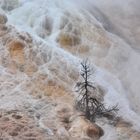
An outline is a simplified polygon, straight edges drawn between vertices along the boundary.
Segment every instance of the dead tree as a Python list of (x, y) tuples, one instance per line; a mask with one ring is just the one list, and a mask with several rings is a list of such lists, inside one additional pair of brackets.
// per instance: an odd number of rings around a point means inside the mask
[(95, 95), (97, 90), (96, 86), (90, 80), (90, 76), (91, 76), (93, 71), (90, 67), (87, 60), (81, 63), (82, 70), (81, 68), (81, 76), (83, 81), (76, 84), (77, 90), (77, 91), (79, 94), (78, 100), (76, 101), (76, 105), (77, 109), (78, 109), (83, 112), (87, 119), (91, 121), (96, 121), (94, 120), (98, 117), (108, 117), (118, 111), (118, 110), (117, 106), (116, 106), (106, 109), (103, 103), (97, 99)]

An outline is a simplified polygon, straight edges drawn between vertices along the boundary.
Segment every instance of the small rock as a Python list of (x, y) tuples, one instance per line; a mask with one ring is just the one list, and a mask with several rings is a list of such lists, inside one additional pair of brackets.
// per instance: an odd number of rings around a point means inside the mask
[(96, 137), (100, 137), (104, 135), (104, 132), (101, 127), (100, 127), (95, 124), (94, 125), (88, 126), (86, 132), (87, 136), (91, 137), (92, 138)]
[(6, 15), (2, 13), (0, 13), (0, 24), (6, 24), (8, 20)]
[(20, 115), (13, 114), (12, 117), (16, 119), (21, 119), (23, 117)]
[(13, 131), (14, 132), (10, 132), (9, 135), (12, 136), (17, 136), (19, 134), (17, 132)]
[(40, 119), (41, 116), (42, 115), (38, 113), (34, 116), (38, 119)]
[(84, 138), (99, 139), (102, 135), (103, 137), (104, 132), (103, 131), (98, 125), (94, 124), (87, 120), (83, 117), (82, 117), (78, 116), (80, 117), (75, 118), (71, 124), (71, 128), (69, 130), (70, 135), (73, 137), (81, 137), (82, 139)]

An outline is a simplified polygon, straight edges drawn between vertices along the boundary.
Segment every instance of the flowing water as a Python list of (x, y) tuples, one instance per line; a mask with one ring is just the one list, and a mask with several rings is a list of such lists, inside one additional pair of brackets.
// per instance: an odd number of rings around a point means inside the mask
[[(8, 17), (8, 23), (16, 27), (20, 31), (25, 31), (31, 34), (34, 39), (38, 42), (43, 42), (44, 45), (40, 46), (41, 52), (37, 52), (44, 59), (39, 66), (40, 70), (51, 75), (56, 75), (59, 80), (64, 83), (67, 88), (73, 88), (74, 82), (70, 75), (70, 74), (79, 70), (80, 66), (80, 60), (88, 58), (92, 66), (94, 66), (96, 70), (94, 80), (101, 87), (102, 87), (105, 93), (104, 99), (107, 106), (118, 104), (120, 109), (118, 114), (126, 120), (132, 123), (136, 130), (140, 130), (140, 93), (139, 95), (140, 87), (140, 50), (139, 46), (140, 42), (139, 35), (140, 37), (140, 16), (139, 12), (140, 4), (139, 0), (127, 0), (121, 1), (105, 0), (18, 0), (1, 0), (1, 6)], [(116, 135), (112, 129), (112, 136), (105, 135), (103, 139), (110, 140)], [(50, 69), (59, 69), (57, 73), (53, 73)]]

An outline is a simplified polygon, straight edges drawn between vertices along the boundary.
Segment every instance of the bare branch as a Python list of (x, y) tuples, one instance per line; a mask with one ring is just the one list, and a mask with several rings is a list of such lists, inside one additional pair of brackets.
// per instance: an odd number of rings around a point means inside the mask
[[(78, 87), (77, 92), (79, 93), (78, 100), (76, 102), (76, 108), (83, 112), (87, 118), (88, 119), (91, 121), (96, 121), (94, 120), (98, 117), (102, 117), (113, 118), (115, 113), (119, 110), (117, 105), (114, 106), (109, 108), (105, 108), (104, 104), (101, 102), (95, 97), (94, 96), (96, 93), (96, 89), (97, 89), (93, 82), (89, 81), (89, 77), (91, 76), (93, 71), (90, 67), (87, 58), (85, 61), (81, 63), (82, 68), (81, 72), (81, 76), (83, 79), (83, 81), (76, 84), (77, 89)], [(81, 95), (81, 99), (80, 97)]]

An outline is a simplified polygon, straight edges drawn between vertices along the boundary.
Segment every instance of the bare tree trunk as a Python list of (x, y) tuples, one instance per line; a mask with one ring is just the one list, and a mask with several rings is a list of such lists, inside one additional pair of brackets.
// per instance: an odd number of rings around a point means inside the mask
[(87, 119), (90, 119), (90, 112), (88, 104), (89, 104), (88, 95), (88, 89), (87, 84), (88, 86), (88, 80), (87, 82), (88, 78), (87, 73), (88, 75), (87, 70), (87, 66), (85, 64), (85, 88), (86, 102), (86, 115)]

